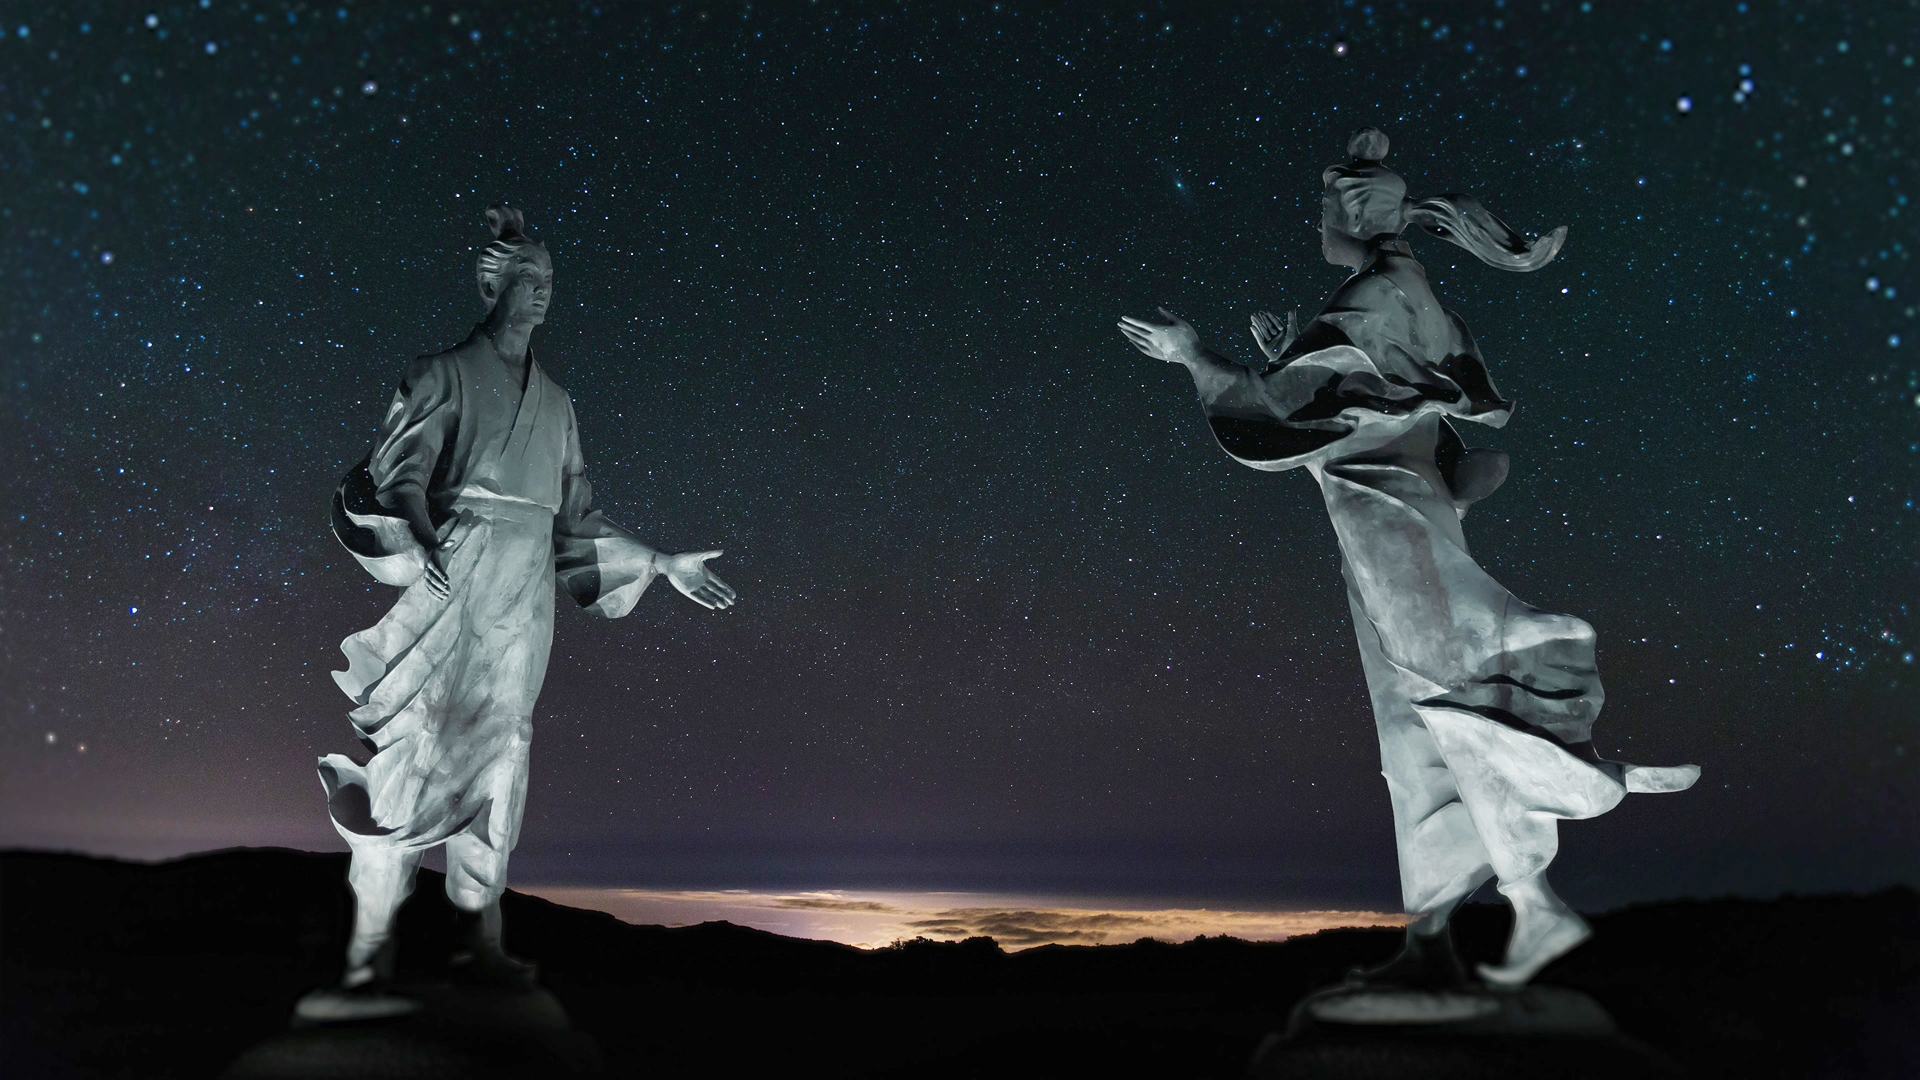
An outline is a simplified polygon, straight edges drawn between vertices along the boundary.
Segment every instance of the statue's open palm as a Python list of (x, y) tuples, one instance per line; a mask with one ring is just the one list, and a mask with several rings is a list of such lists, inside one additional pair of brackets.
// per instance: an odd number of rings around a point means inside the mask
[(1140, 318), (1124, 316), (1119, 325), (1120, 330), (1135, 347), (1150, 357), (1169, 362), (1192, 364), (1199, 349), (1199, 337), (1191, 325), (1163, 308), (1157, 309), (1157, 317)]
[(1272, 312), (1260, 311), (1251, 316), (1251, 330), (1258, 346), (1270, 362), (1278, 364), (1284, 352), (1298, 337), (1297, 312), (1290, 311), (1284, 324)]
[(708, 609), (722, 609), (732, 606), (737, 594), (705, 566), (706, 561), (722, 554), (721, 549), (664, 556), (659, 559), (659, 570), (677, 590)]

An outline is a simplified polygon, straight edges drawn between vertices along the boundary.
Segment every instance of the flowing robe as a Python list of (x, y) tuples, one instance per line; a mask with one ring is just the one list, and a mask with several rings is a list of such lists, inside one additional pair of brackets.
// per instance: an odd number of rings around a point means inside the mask
[(1696, 767), (1644, 768), (1603, 760), (1593, 750), (1591, 727), (1604, 699), (1595, 661), (1595, 634), (1583, 620), (1542, 610), (1513, 597), (1470, 558), (1462, 527), (1471, 454), (1451, 425), (1455, 419), (1502, 427), (1511, 414), (1463, 322), (1433, 299), (1424, 271), (1402, 244), (1385, 244), (1333, 296), (1269, 373), (1231, 367), (1202, 382), (1203, 405), (1222, 449), (1249, 467), (1273, 472), (1305, 466), (1319, 483), (1340, 545), (1351, 611), (1371, 698), (1394, 815), (1406, 911), (1415, 916), (1445, 909), (1495, 873), (1503, 883), (1523, 880), (1543, 870), (1557, 852), (1557, 820), (1603, 814), (1631, 791), (1679, 790), (1697, 779)]
[[(352, 724), (372, 758), (363, 766), (340, 754), (320, 758), (319, 770), (335, 826), (356, 852), (416, 852), (465, 834), (487, 847), (501, 863), (517, 838), (526, 792), (532, 711), (544, 680), (552, 640), (556, 581), (582, 604), (611, 619), (626, 615), (653, 576), (652, 552), (593, 509), (571, 401), (530, 356), (524, 391), (478, 330), (458, 347), (414, 362), (396, 394), (368, 459), (344, 480), (332, 505), (336, 535), (378, 580), (408, 587), (385, 618), (341, 644), (350, 666), (333, 677), (354, 704)], [(439, 536), (453, 545), (445, 560), (450, 594), (438, 599), (421, 579), (426, 555), (392, 507), (407, 488), (423, 492)]]

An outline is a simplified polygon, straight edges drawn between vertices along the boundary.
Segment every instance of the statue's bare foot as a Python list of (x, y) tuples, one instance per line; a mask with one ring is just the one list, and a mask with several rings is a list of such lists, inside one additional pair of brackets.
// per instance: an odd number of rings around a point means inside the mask
[(1438, 933), (1427, 935), (1409, 929), (1402, 951), (1384, 964), (1370, 969), (1354, 969), (1347, 974), (1348, 986), (1374, 986), (1399, 989), (1440, 990), (1463, 988), (1467, 982), (1463, 967), (1454, 949), (1450, 931), (1443, 927)]
[(1588, 924), (1549, 888), (1542, 877), (1537, 876), (1514, 886), (1501, 885), (1501, 890), (1513, 903), (1515, 923), (1504, 962), (1498, 965), (1479, 965), (1477, 970), (1482, 979), (1496, 989), (1518, 990), (1545, 966), (1587, 940), (1593, 934)]

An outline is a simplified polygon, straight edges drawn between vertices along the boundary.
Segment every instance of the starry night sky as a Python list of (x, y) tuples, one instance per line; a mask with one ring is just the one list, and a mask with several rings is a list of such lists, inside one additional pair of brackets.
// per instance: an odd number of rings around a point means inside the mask
[(717, 547), (740, 606), (709, 613), (661, 585), (614, 624), (564, 606), (540, 709), (516, 883), (1066, 889), (1393, 908), (1398, 898), (1388, 805), (1331, 529), (1310, 479), (1237, 467), (1213, 443), (1184, 372), (1135, 353), (1114, 322), (1166, 304), (1229, 355), (1246, 355), (1252, 310), (1313, 312), (1343, 276), (1318, 255), (1319, 176), (1358, 125), (1382, 126), (1412, 192), (1470, 191), (1527, 234), (1569, 225), (1565, 253), (1538, 274), (1504, 274), (1433, 238), (1413, 241), (1443, 301), (1463, 314), (1518, 415), (1506, 429), (1462, 432), (1513, 454), (1513, 478), (1465, 522), (1477, 559), (1520, 597), (1595, 624), (1608, 703), (1594, 730), (1602, 752), (1646, 764), (1701, 763), (1700, 786), (1565, 826), (1555, 883), (1589, 907), (1670, 896), (1850, 889), (1920, 878), (1920, 642), (1920, 321), (1915, 320), (1920, 6), (1900, 3), (1663, 5), (1326, 3), (1273, 9), (1024, 6), (267, 4), (220, 1), (155, 7), (7, 4), (0, 46), (4, 550), (0, 603), (0, 842), (150, 857), (243, 843), (336, 850), (313, 760), (356, 748), (333, 682), (339, 640), (375, 622), (398, 594), (364, 575), (325, 530), (330, 489), (362, 454), (407, 359), (455, 344), (483, 314), (472, 276), (487, 203), (512, 201), (553, 254), (557, 298), (534, 350), (577, 403), (591, 478), (609, 515), (666, 550)]

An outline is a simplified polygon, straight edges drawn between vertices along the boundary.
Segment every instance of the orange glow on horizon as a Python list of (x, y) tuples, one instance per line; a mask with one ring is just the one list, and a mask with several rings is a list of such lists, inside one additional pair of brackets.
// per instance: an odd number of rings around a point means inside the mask
[(945, 942), (988, 935), (1010, 952), (1047, 944), (1122, 944), (1146, 938), (1175, 942), (1222, 935), (1253, 941), (1275, 941), (1337, 927), (1405, 926), (1403, 914), (1361, 911), (1220, 910), (1202, 907), (1148, 906), (1148, 902), (1081, 897), (1055, 897), (953, 892), (758, 892), (746, 890), (664, 890), (523, 886), (517, 890), (569, 906), (603, 911), (634, 925), (686, 926), (708, 921), (725, 921), (788, 936), (875, 948), (920, 937)]

